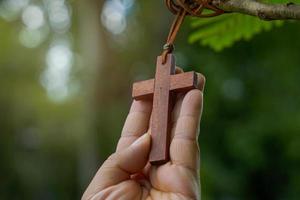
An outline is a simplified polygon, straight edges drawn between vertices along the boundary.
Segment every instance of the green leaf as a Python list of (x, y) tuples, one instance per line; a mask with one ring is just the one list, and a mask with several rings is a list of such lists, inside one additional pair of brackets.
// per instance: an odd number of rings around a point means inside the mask
[(284, 23), (281, 21), (263, 21), (255, 17), (245, 15), (241, 14), (226, 14), (221, 16), (211, 18), (201, 19), (195, 19), (191, 20), (191, 26), (193, 30), (189, 37), (189, 42), (192, 43), (198, 42), (202, 45), (210, 47), (217, 51), (220, 51), (227, 47), (232, 46), (236, 41), (243, 40), (249, 40), (255, 35), (263, 31), (268, 31), (275, 27), (282, 25)]

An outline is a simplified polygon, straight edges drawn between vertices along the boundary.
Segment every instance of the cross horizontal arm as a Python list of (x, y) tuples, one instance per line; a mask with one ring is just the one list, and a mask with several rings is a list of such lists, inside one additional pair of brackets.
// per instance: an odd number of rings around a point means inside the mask
[[(170, 89), (171, 91), (180, 92), (184, 92), (188, 91), (192, 89), (196, 89), (197, 87), (197, 75), (196, 73), (192, 71), (192, 72), (183, 73), (174, 75), (171, 76), (170, 85)], [(133, 84), (132, 97), (136, 100), (146, 99), (150, 99), (153, 97), (154, 87), (154, 78), (149, 80), (137, 82)]]

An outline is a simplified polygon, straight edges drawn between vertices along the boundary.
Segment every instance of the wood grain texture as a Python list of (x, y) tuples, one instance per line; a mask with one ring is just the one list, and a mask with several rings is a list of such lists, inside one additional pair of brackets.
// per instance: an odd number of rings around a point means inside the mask
[(172, 54), (168, 54), (166, 63), (162, 65), (162, 58), (160, 55), (157, 59), (157, 63), (155, 79), (154, 88), (153, 102), (152, 115), (152, 120), (150, 126), (152, 141), (151, 145), (151, 150), (149, 158), (149, 162), (154, 165), (159, 165), (164, 163), (169, 160), (170, 127), (169, 125), (171, 109), (170, 95), (171, 75), (175, 73), (175, 59)]
[[(195, 72), (191, 71), (191, 72), (184, 73), (173, 75), (171, 76), (170, 87), (170, 91), (175, 92), (186, 92), (193, 89), (197, 89), (197, 84), (198, 86), (197, 79), (197, 75)], [(154, 90), (154, 79), (149, 79), (151, 80), (148, 80), (137, 82), (133, 84), (132, 95), (132, 97), (136, 100), (148, 99), (152, 99)]]
[(132, 93), (132, 98), (136, 100), (151, 99), (153, 98), (154, 86), (154, 79), (149, 79), (151, 80), (140, 81), (133, 84)]

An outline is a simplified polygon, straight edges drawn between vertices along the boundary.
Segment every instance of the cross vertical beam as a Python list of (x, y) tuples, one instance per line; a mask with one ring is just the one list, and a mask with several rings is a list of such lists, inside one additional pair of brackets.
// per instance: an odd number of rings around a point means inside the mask
[(155, 164), (160, 164), (164, 163), (168, 161), (169, 154), (168, 149), (170, 137), (170, 127), (169, 125), (171, 113), (171, 105), (172, 105), (171, 101), (172, 97), (170, 95), (170, 89), (171, 75), (175, 74), (175, 60), (173, 54), (168, 54), (165, 64), (162, 64), (162, 56), (159, 56), (157, 59), (156, 71), (154, 87), (153, 106), (152, 115), (152, 119), (150, 127), (152, 139), (152, 146), (149, 159), (150, 163)]

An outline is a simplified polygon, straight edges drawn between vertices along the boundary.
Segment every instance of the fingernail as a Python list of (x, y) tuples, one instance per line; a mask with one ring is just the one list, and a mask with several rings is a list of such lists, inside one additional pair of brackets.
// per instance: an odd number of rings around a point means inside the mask
[(145, 133), (144, 135), (140, 137), (134, 142), (133, 142), (131, 146), (136, 146), (143, 142), (143, 140), (145, 140), (148, 136), (149, 138), (148, 133)]
[(197, 72), (198, 79), (198, 83), (199, 89), (203, 92), (204, 92), (206, 79), (205, 78), (202, 74), (198, 73)]

